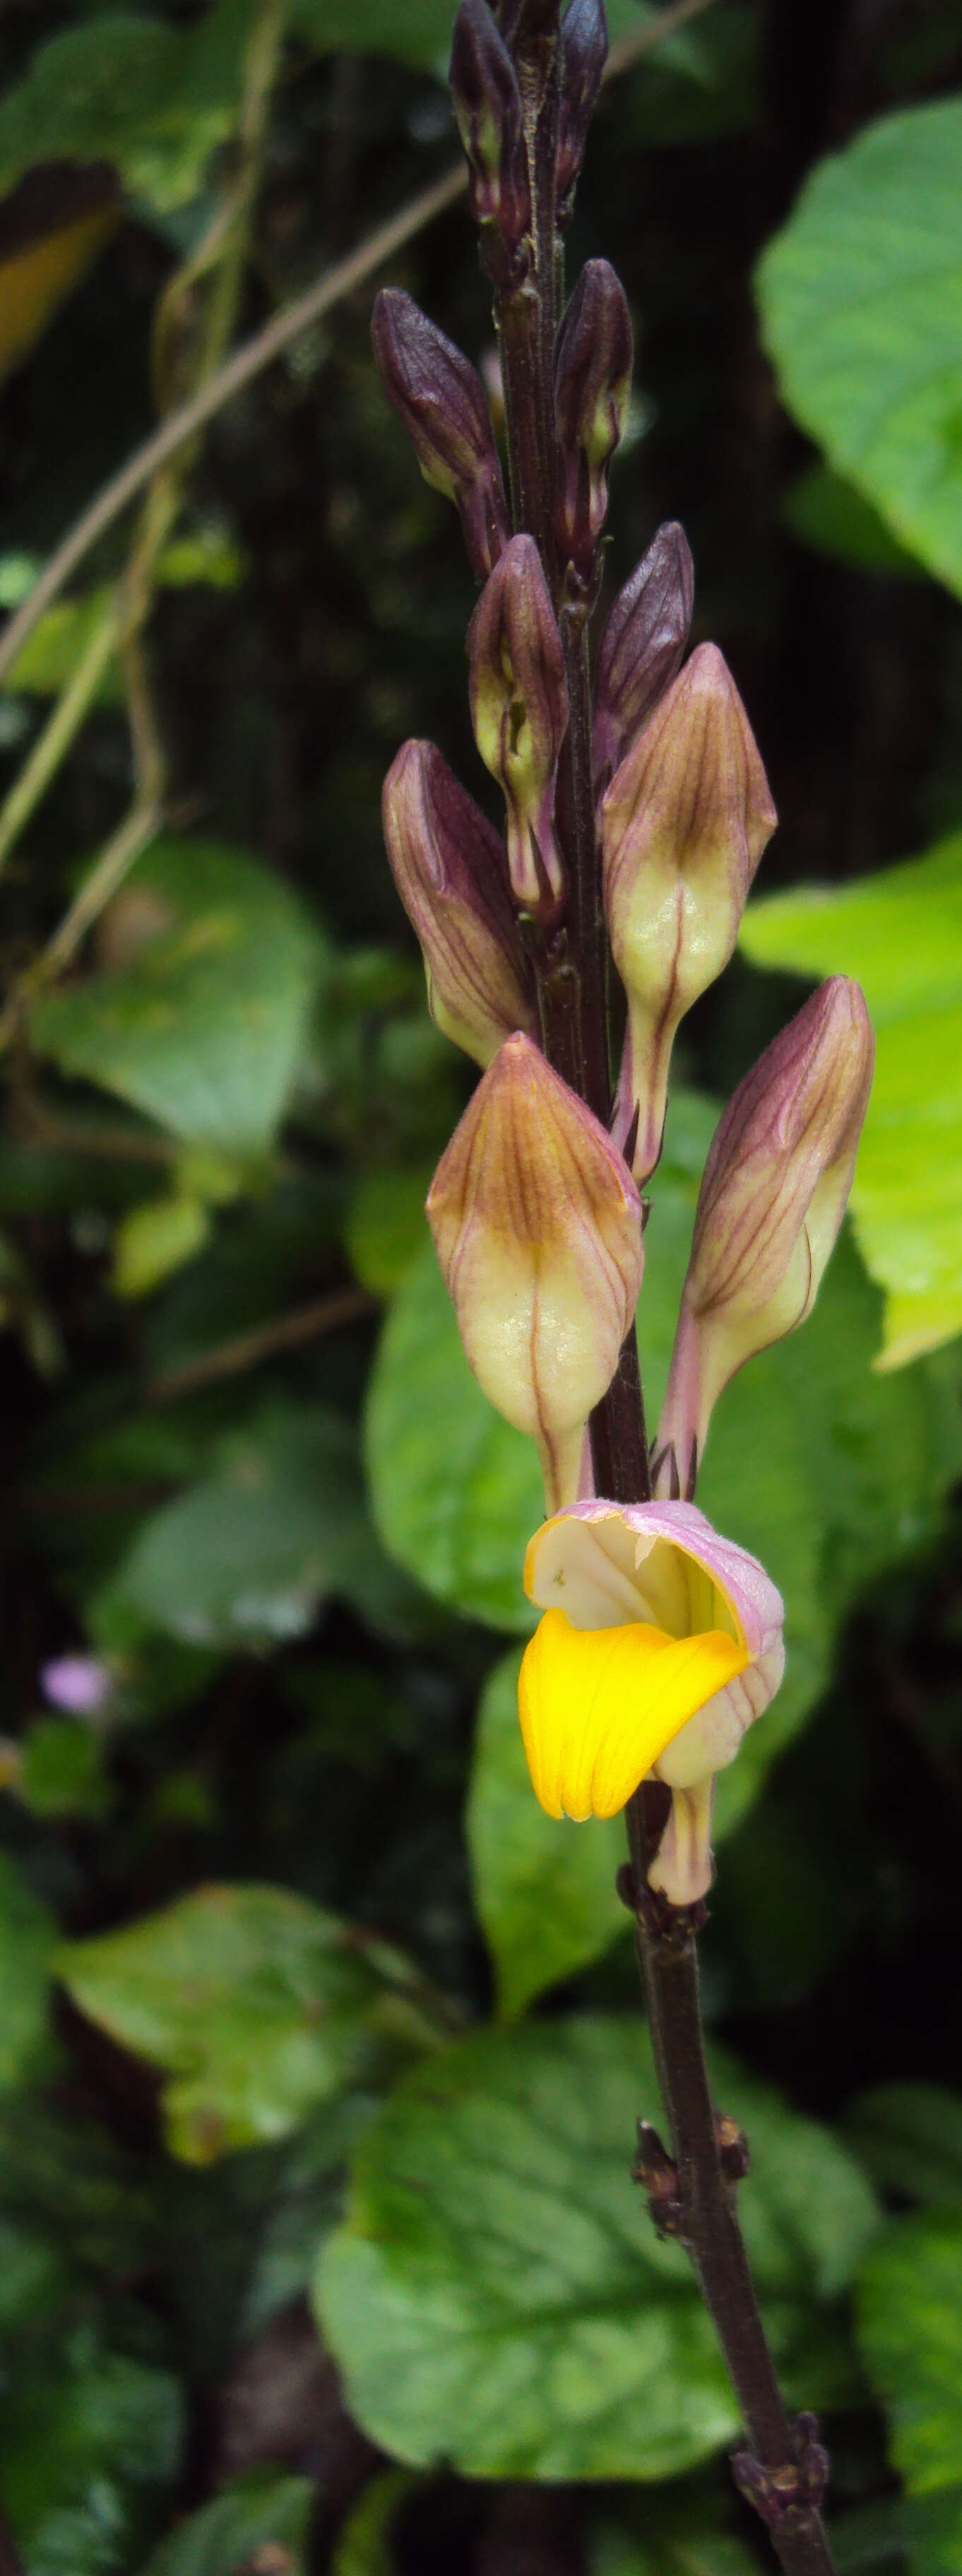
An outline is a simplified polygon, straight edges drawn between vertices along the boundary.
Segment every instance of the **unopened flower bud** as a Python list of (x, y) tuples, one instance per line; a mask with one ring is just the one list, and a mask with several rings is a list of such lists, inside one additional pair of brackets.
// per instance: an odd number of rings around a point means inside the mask
[(600, 87), (608, 51), (608, 32), (603, 0), (571, 0), (562, 24), (562, 72), (556, 176), (558, 219), (562, 227), (569, 218), (575, 184), (581, 168), (587, 134)]
[(481, 1081), (438, 1167), (427, 1201), (427, 1212), (441, 1268), (453, 1302), (467, 1359), (490, 1402), (517, 1428), (536, 1439), (551, 1510), (577, 1493), (586, 1420), (609, 1386), (638, 1301), (643, 1265), (640, 1202), (627, 1168), (599, 1122), (553, 1070), (525, 1034), (510, 1037)]
[(401, 748), (384, 782), (382, 811), (386, 848), (398, 890), (421, 945), (425, 963), (429, 1006), (436, 1024), (484, 1068), (513, 1030), (533, 1027), (534, 1016), (524, 957), (508, 885), (504, 844), (431, 743), (410, 741)]
[(593, 746), (597, 792), (600, 798), (623, 755), (635, 739), (678, 670), (688, 638), (694, 595), (694, 565), (684, 531), (678, 523), (666, 522), (657, 531), (649, 549), (615, 599), (603, 631), (598, 652)]
[(468, 165), (472, 209), (476, 222), (494, 224), (510, 251), (515, 251), (530, 228), (531, 210), (521, 95), (514, 67), (486, 0), (461, 0), (454, 24), (449, 76), (455, 117)]
[(626, 1077), (619, 1089), (619, 1134), (639, 1112), (633, 1168), (639, 1181), (648, 1176), (660, 1155), (672, 1042), (681, 1017), (720, 974), (732, 953), (753, 875), (777, 819), (744, 707), (723, 658), (715, 646), (703, 645), (692, 655), (615, 774), (602, 806), (604, 897), (612, 950), (629, 999)]
[(738, 1087), (720, 1121), (706, 1163), (696, 1213), (693, 1242), (659, 1437), (659, 1450), (674, 1453), (683, 1477), (689, 1474), (692, 1455), (701, 1453), (714, 1401), (744, 1361), (795, 1329), (809, 1314), (844, 1214), (872, 1080), (874, 1041), (865, 998), (856, 982), (838, 975), (823, 984), (777, 1037)]
[(607, 511), (609, 465), (622, 435), (630, 387), (633, 350), (631, 323), (624, 291), (609, 262), (597, 258), (586, 263), (565, 313), (558, 336), (555, 363), (555, 409), (560, 452), (560, 476), (555, 528), (563, 551), (583, 576), (588, 574)]
[(489, 411), (480, 377), (468, 359), (402, 290), (382, 289), (376, 298), (372, 318), (372, 341), (384, 388), (409, 435), (425, 481), (457, 503), (472, 569), (483, 578), (490, 572), (510, 534), (501, 472)]
[(507, 810), (508, 865), (515, 901), (532, 910), (554, 906), (564, 891), (563, 865), (554, 830), (553, 809), (558, 759), (567, 724), (568, 704), (561, 640), (536, 545), (529, 535), (512, 538), (483, 589), (468, 630), (471, 711), (476, 741), (483, 761), (504, 791)]

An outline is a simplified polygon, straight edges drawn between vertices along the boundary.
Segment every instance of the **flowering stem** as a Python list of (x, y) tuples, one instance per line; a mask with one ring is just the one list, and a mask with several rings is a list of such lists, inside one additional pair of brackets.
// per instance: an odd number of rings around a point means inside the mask
[[(548, 166), (558, 62), (557, 15), (527, 3), (538, 30), (525, 38), (523, 0), (516, 60), (524, 105), (533, 209), (534, 263), (521, 285), (496, 291), (495, 310), (501, 343), (514, 527), (536, 538), (559, 620), (569, 699), (569, 723), (559, 773), (556, 822), (570, 891), (562, 930), (532, 931), (545, 1053), (605, 1124), (611, 1107), (607, 1005), (608, 952), (595, 821), (588, 628), (590, 602), (565, 588), (554, 532), (555, 480), (552, 358), (561, 267)], [(675, 2229), (691, 2255), (744, 2417), (750, 2448), (734, 2460), (737, 2481), (767, 2524), (785, 2576), (831, 2576), (832, 2563), (816, 2502), (824, 2477), (824, 2460), (807, 2417), (793, 2425), (784, 2404), (758, 2309), (735, 2207), (734, 2176), (744, 2167), (720, 2133), (709, 2090), (700, 2017), (696, 1934), (704, 1907), (674, 1908), (648, 1887), (649, 1838), (643, 1789), (626, 1811), (632, 1864), (626, 1873), (658, 2076), (670, 2125), (677, 2182)], [(592, 1416), (591, 1438), (597, 1490), (622, 1504), (650, 1499), (651, 1480), (636, 1336), (632, 1328), (607, 1395)]]

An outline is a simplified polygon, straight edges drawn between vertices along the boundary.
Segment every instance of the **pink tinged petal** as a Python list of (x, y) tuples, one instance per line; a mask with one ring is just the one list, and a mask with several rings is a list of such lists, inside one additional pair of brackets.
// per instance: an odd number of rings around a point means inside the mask
[(744, 1641), (753, 1659), (767, 1653), (781, 1633), (783, 1606), (780, 1594), (756, 1558), (716, 1532), (704, 1514), (692, 1503), (663, 1501), (626, 1507), (600, 1499), (576, 1502), (549, 1518), (533, 1536), (525, 1556), (524, 1583), (527, 1596), (541, 1607), (560, 1606), (575, 1627), (601, 1628), (632, 1618), (654, 1621), (676, 1636), (719, 1626)]

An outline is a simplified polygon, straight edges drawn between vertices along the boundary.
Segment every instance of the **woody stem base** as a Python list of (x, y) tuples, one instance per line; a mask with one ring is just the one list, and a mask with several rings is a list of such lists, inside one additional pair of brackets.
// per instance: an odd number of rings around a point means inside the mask
[[(670, 2232), (680, 2238), (692, 2258), (742, 2412), (749, 2444), (732, 2459), (736, 2483), (766, 2523), (785, 2576), (831, 2576), (832, 2561), (819, 2509), (829, 2471), (813, 2417), (789, 2418), (759, 2312), (735, 2205), (737, 2179), (747, 2168), (747, 2149), (731, 2123), (718, 2118), (711, 2097), (704, 2054), (699, 2000), (697, 1934), (704, 1907), (674, 1908), (647, 1886), (648, 1842), (643, 1789), (629, 1805), (630, 1899), (635, 1917), (637, 1949), (660, 2088), (670, 2124), (673, 2157)], [(665, 2187), (661, 2174), (652, 2207), (655, 2220)]]

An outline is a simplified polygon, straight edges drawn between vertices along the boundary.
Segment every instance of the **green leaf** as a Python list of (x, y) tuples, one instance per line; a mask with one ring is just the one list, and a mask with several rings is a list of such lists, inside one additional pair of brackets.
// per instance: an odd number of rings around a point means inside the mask
[(252, 16), (251, 0), (219, 0), (192, 29), (181, 32), (158, 17), (126, 11), (102, 12), (87, 25), (69, 28), (37, 46), (20, 81), (10, 88), (0, 107), (0, 191), (7, 193), (33, 164), (64, 160), (81, 163), (111, 161), (131, 187), (161, 209), (179, 205), (196, 194), (208, 156), (230, 131), (239, 90), (243, 49)]
[(118, 1297), (133, 1299), (148, 1294), (203, 1250), (212, 1232), (208, 1209), (194, 1197), (169, 1195), (150, 1199), (124, 1212), (115, 1231), (111, 1284)]
[(453, 11), (450, 0), (293, 0), (289, 21), (296, 32), (316, 51), (343, 50), (385, 54), (420, 68), (442, 72), (450, 52)]
[(104, 1778), (100, 1747), (95, 1736), (86, 1725), (73, 1717), (49, 1717), (38, 1718), (21, 1740), (17, 1796), (35, 1816), (103, 1816), (109, 1803), (109, 1788)]
[(634, 2513), (627, 2502), (620, 2513), (607, 2508), (591, 2521), (588, 2544), (590, 2576), (751, 2576), (757, 2562), (745, 2542), (723, 2526), (731, 2514), (724, 2490), (703, 2480), (667, 2487), (662, 2496), (646, 2496)]
[(419, 2487), (420, 2480), (407, 2470), (389, 2469), (376, 2474), (365, 2487), (359, 2500), (340, 2526), (331, 2565), (331, 2576), (395, 2576), (396, 2562), (391, 2547), (391, 2531), (401, 2507)]
[[(751, 130), (759, 111), (759, 28), (757, 12), (742, 0), (717, 0), (702, 23), (666, 30), (652, 47), (634, 79), (624, 116), (631, 142), (657, 148), (710, 142)], [(626, 6), (615, 9), (618, 34), (633, 34), (646, 20), (655, 29), (659, 10), (642, 11), (630, 0)], [(617, 39), (610, 6), (608, 12), (612, 42)]]
[(845, 2118), (846, 2136), (875, 2183), (881, 2188), (933, 2206), (962, 2204), (962, 2097), (932, 2084), (895, 2083), (878, 2087), (856, 2097)]
[[(4, 682), (4, 692), (46, 696), (58, 694), (72, 675), (111, 603), (112, 592), (105, 586), (77, 599), (57, 602), (43, 614), (15, 660)], [(101, 679), (94, 703), (123, 703), (123, 689), (118, 661), (112, 657)]]
[(911, 2495), (958, 2487), (962, 2442), (962, 2312), (958, 2286), (962, 2273), (962, 2207), (915, 2216), (893, 2224), (865, 2267), (858, 2294), (859, 2338), (869, 2375), (888, 2415), (892, 2458)]
[(793, 536), (822, 554), (868, 571), (919, 576), (920, 564), (893, 536), (875, 506), (849, 482), (818, 461), (806, 468), (791, 486), (782, 505), (782, 518)]
[(763, 332), (787, 407), (824, 449), (831, 463), (875, 504), (904, 545), (955, 591), (962, 592), (962, 218), (958, 184), (962, 145), (962, 99), (952, 98), (892, 116), (869, 128), (814, 172), (786, 226), (763, 256), (758, 276)]
[(624, 1828), (620, 1816), (607, 1824), (561, 1828), (542, 1811), (532, 1790), (521, 1738), (517, 1705), (518, 1652), (512, 1651), (495, 1666), (482, 1693), (467, 1822), (476, 1906), (495, 1963), (499, 2012), (508, 2021), (520, 2014), (533, 1997), (601, 1955), (626, 1928), (626, 1916), (614, 1889), (615, 1872), (625, 1855)]
[(8, 1853), (0, 1850), (0, 2091), (11, 2090), (19, 2084), (40, 2056), (47, 2036), (50, 1965), (57, 1937), (56, 1925)]
[(261, 1154), (271, 1145), (287, 1103), (323, 956), (321, 939), (291, 893), (251, 859), (212, 842), (160, 838), (139, 863), (132, 884), (154, 909), (157, 927), (128, 966), (88, 977), (71, 989), (38, 1001), (31, 1019), (34, 1044), (66, 1073), (97, 1083), (155, 1119), (183, 1140), (229, 1153)]
[(423, 1253), (427, 1237), (425, 1203), (432, 1170), (426, 1165), (413, 1170), (377, 1170), (359, 1177), (348, 1215), (346, 1233), (347, 1249), (358, 1280), (377, 1296), (390, 1296), (396, 1291), (414, 1259)]
[(741, 945), (754, 962), (814, 974), (848, 972), (863, 984), (878, 1039), (875, 1077), (851, 1201), (859, 1242), (869, 1270), (887, 1292), (881, 1367), (893, 1368), (962, 1330), (962, 1200), (958, 1186), (962, 1140), (962, 834), (953, 834), (925, 855), (838, 890), (804, 888), (751, 905), (742, 924)]
[[(356, 2157), (348, 2220), (322, 2251), (316, 2288), (322, 2327), (343, 2371), (348, 2406), (372, 2437), (404, 2462), (425, 2467), (448, 2457), (467, 2475), (650, 2479), (676, 2474), (731, 2438), (738, 2418), (706, 2313), (681, 2248), (657, 2240), (628, 2176), (637, 2115), (659, 2116), (650, 2048), (636, 2021), (581, 2020), (529, 2024), (509, 2033), (472, 2035), (402, 2082), (364, 2139)], [(875, 2224), (875, 2206), (860, 2172), (829, 2137), (718, 2059), (723, 2105), (750, 2128), (755, 2158), (741, 2204), (750, 2253), (777, 2346), (784, 2355), (814, 2301), (832, 2296), (850, 2275)]]
[(367, 1418), (367, 1456), (375, 1515), (386, 1546), (404, 1568), (445, 1603), (497, 1627), (526, 1632), (534, 1622), (520, 1586), (524, 1543), (543, 1516), (542, 1486), (534, 1447), (496, 1415), (468, 1369), (430, 1242), (406, 1275), (386, 1322), (370, 1382)]
[(47, 2351), (17, 2371), (14, 2385), (5, 2390), (3, 2425), (0, 2435), (0, 2480), (6, 2513), (32, 2576), (128, 2576), (129, 2568), (141, 2565), (144, 2509), (177, 2472), (182, 2440), (182, 2404), (178, 2384), (168, 2372), (110, 2347), (92, 2323), (84, 2321), (72, 2329), (59, 2351)]
[(305, 2477), (286, 2475), (275, 2469), (255, 2468), (234, 2479), (205, 2506), (181, 2520), (173, 2532), (151, 2556), (141, 2576), (232, 2576), (262, 2551), (264, 2568), (276, 2565), (280, 2576), (304, 2576), (307, 2529), (315, 2498), (313, 2483)]
[(399, 1587), (391, 1567), (386, 1567), (366, 1514), (353, 1430), (342, 1417), (313, 1406), (294, 1411), (277, 1404), (223, 1440), (213, 1471), (145, 1519), (109, 1588), (112, 1605), (124, 1604), (146, 1626), (186, 1643), (209, 1648), (266, 1648), (307, 1630), (322, 1600), (335, 1591), (374, 1612), (388, 1608)]
[(287, 2135), (311, 2106), (341, 2091), (369, 2056), (372, 2030), (392, 1976), (403, 1973), (403, 1963), (328, 1913), (278, 1887), (209, 1886), (117, 1932), (62, 1946), (57, 1971), (80, 2008), (115, 2038), (169, 2075), (163, 2101), (170, 2152), (190, 2163), (207, 2164), (227, 2150)]

